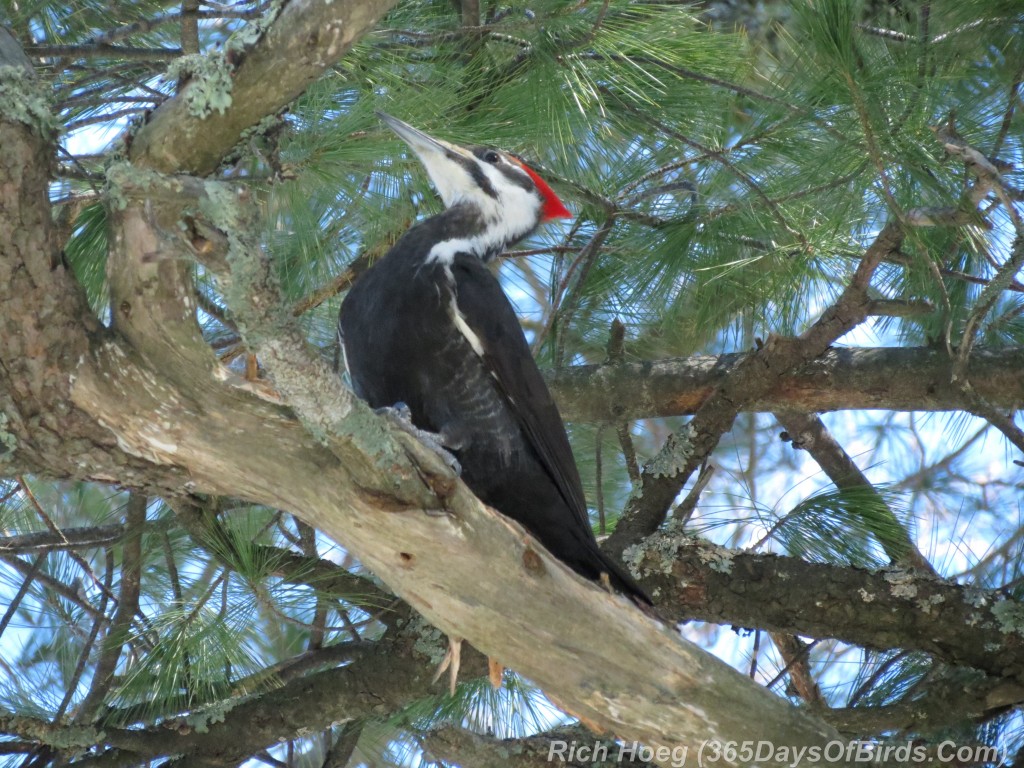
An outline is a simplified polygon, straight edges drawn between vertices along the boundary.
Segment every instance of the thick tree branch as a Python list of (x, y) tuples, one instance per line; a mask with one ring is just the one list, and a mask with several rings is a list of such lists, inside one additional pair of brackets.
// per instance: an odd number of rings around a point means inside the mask
[(187, 172), (202, 176), (214, 170), (222, 158), (237, 142), (242, 131), (255, 125), (263, 118), (280, 112), (331, 66), (394, 5), (396, 1), (337, 0), (333, 3), (293, 0), (286, 4), (259, 40), (249, 49), (231, 74), (231, 104), (222, 112), (200, 116), (193, 107), (189, 91), (200, 86), (194, 82), (186, 85), (179, 95), (163, 103), (134, 138), (131, 155), (133, 162), (166, 172)]
[(972, 667), (996, 676), (1015, 677), (1024, 684), (1024, 606), (1000, 592), (953, 584), (917, 571), (890, 569), (877, 571), (806, 562), (797, 558), (739, 552), (673, 532), (660, 531), (626, 553), (665, 616), (679, 621), (695, 619), (819, 638), (834, 638), (869, 648), (886, 649), (900, 648), (927, 652), (951, 665)]
[[(1000, 680), (956, 670), (944, 670), (945, 674), (940, 679), (933, 681), (924, 695), (913, 697), (908, 700), (882, 706), (833, 708), (822, 713), (823, 717), (843, 733), (861, 737), (883, 736), (895, 732), (932, 733), (943, 739), (948, 739), (950, 732), (963, 727), (964, 722), (983, 723), (1005, 712), (1024, 701), (1024, 685), (1013, 681)], [(914, 764), (943, 764), (933, 757)]]
[[(819, 413), (840, 410), (944, 411), (969, 409), (971, 401), (952, 380), (953, 363), (943, 350), (932, 348), (833, 348), (818, 358), (779, 377), (777, 387), (744, 403), (742, 410), (762, 412), (787, 410)], [(545, 372), (562, 414), (569, 421), (609, 422), (691, 414), (734, 372), (746, 354), (732, 353), (716, 356), (703, 355), (638, 362), (621, 362), (567, 367)], [(994, 406), (1009, 410), (1024, 405), (1024, 348), (994, 349), (975, 348), (972, 353), (967, 374), (975, 390)]]
[[(26, 472), (72, 478), (85, 477), (139, 487), (170, 486), (188, 480), (185, 474), (139, 461), (119, 449), (115, 436), (84, 412), (70, 406), (70, 372), (89, 347), (91, 337), (100, 331), (82, 290), (64, 263), (54, 236), (48, 196), (49, 176), (53, 155), (51, 118), (41, 106), (32, 112), (0, 115), (0, 233), (0, 358), (0, 471), (8, 475)], [(0, 68), (5, 88), (27, 104), (45, 105), (48, 93), (27, 73), (19, 76), (13, 67)], [(19, 61), (17, 43), (0, 27), (0, 64)]]

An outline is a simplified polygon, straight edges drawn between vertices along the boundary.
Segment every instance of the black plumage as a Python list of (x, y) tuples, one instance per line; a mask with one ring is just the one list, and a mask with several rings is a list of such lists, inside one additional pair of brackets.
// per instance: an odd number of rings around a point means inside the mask
[[(553, 193), (516, 159), (501, 152), (499, 162), (508, 166), (495, 169), (494, 149), (465, 150), (434, 140), (395, 120), (417, 140), (429, 140), (434, 146), (419, 146), (396, 127), (422, 159), (429, 148), (446, 155), (456, 180), (436, 178), (446, 166), (424, 161), (450, 207), (410, 229), (381, 260), (360, 277), (344, 300), (339, 319), (345, 359), (355, 391), (374, 408), (406, 403), (416, 428), (435, 433), (462, 465), (462, 479), (482, 501), (521, 523), (555, 556), (590, 580), (608, 579), (613, 587), (644, 606), (651, 602), (622, 566), (601, 551), (592, 532), (581, 482), (559, 412), (535, 363), (512, 306), (483, 261), (524, 236), (546, 218), (567, 213)], [(535, 217), (502, 209), (505, 178), (510, 184), (528, 192), (536, 202)], [(515, 191), (509, 193), (511, 201), (534, 205)], [(457, 192), (446, 191), (444, 184), (458, 184)]]

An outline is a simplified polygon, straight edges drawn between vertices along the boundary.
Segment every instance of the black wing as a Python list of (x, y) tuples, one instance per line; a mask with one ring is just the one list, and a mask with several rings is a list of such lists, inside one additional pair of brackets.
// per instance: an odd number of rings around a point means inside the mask
[(479, 341), (484, 365), (495, 381), (497, 389), (541, 463), (552, 479), (579, 524), (592, 531), (581, 482), (561, 416), (533, 358), (515, 312), (499, 283), (478, 258), (459, 254), (451, 266), (457, 305), (467, 326)]

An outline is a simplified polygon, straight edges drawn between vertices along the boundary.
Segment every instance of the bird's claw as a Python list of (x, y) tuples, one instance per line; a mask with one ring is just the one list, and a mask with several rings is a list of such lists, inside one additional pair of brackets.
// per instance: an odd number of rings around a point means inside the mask
[(413, 424), (411, 410), (405, 402), (398, 402), (393, 405), (375, 409), (375, 413), (388, 417), (400, 428), (417, 439), (438, 455), (454, 474), (461, 475), (462, 471), (461, 465), (456, 457), (445, 448), (442, 435), (418, 428)]
[(449, 674), (449, 692), (454, 697), (461, 661), (461, 646), (463, 641), (461, 637), (449, 636), (448, 639), (449, 643), (447, 652), (435, 673), (432, 679), (432, 683), (436, 682), (447, 669)]

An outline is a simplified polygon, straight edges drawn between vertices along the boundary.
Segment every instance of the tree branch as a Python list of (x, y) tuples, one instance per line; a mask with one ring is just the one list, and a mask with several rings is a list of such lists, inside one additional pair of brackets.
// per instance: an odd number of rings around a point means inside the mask
[(427, 753), (437, 759), (478, 768), (548, 768), (553, 765), (587, 766), (591, 768), (611, 768), (625, 764), (633, 768), (654, 768), (654, 764), (641, 759), (634, 759), (637, 745), (630, 743), (619, 744), (614, 739), (598, 738), (583, 726), (566, 727), (524, 738), (498, 739), (453, 726), (447, 726), (432, 731), (424, 737), (423, 744)]
[(74, 720), (76, 724), (90, 722), (96, 709), (100, 706), (108, 689), (123, 647), (128, 640), (132, 623), (138, 610), (141, 591), (142, 561), (142, 536), (145, 523), (147, 500), (143, 494), (132, 493), (129, 497), (125, 515), (125, 535), (122, 548), (121, 581), (117, 609), (102, 643), (89, 691), (79, 706)]
[[(43, 743), (65, 746), (81, 733), (82, 741), (109, 745), (109, 751), (74, 762), (75, 766), (94, 768), (138, 764), (141, 759), (173, 754), (201, 757), (221, 765), (239, 763), (263, 747), (350, 720), (398, 711), (413, 701), (430, 693), (433, 661), (413, 648), (420, 636), (411, 624), (407, 632), (348, 650), (357, 657), (350, 664), (298, 677), (262, 695), (240, 697), (237, 701), (190, 713), (188, 717), (146, 729), (130, 729), (105, 726), (100, 734), (83, 727), (64, 728), (28, 718), (15, 718), (0, 712), (0, 729)], [(482, 655), (469, 650), (462, 661), (469, 675), (482, 676), (487, 668)], [(338, 647), (322, 649), (321, 655), (337, 654)]]
[(868, 648), (883, 649), (901, 648), (926, 652), (951, 665), (977, 668), (995, 676), (1014, 677), (1024, 683), (1024, 650), (1016, 618), (1024, 613), (1024, 606), (1000, 592), (950, 583), (916, 571), (889, 569), (877, 571), (807, 562), (797, 558), (741, 552), (675, 532), (660, 531), (626, 552), (628, 558), (665, 617), (678, 621), (695, 619), (817, 638), (833, 638)]
[(166, 172), (187, 172), (202, 176), (214, 170), (222, 158), (237, 142), (242, 131), (255, 125), (263, 118), (281, 111), (332, 65), (394, 5), (396, 0), (373, 2), (369, 0), (337, 0), (332, 3), (296, 2), (287, 3), (258, 41), (248, 50), (231, 75), (231, 103), (222, 113), (214, 112), (205, 117), (197, 116), (191, 107), (189, 91), (200, 86), (194, 82), (187, 84), (177, 96), (164, 102), (153, 113), (149, 121), (135, 136), (131, 150), (132, 162)]
[[(953, 364), (944, 351), (932, 348), (833, 348), (814, 360), (780, 376), (775, 387), (743, 403), (744, 411), (768, 412), (781, 411), (824, 412), (840, 410), (944, 411), (969, 409), (970, 399), (951, 381)], [(645, 361), (572, 366), (544, 372), (563, 416), (569, 421), (611, 422), (693, 414), (736, 370), (746, 354), (730, 353), (717, 356), (703, 355)], [(976, 348), (972, 353), (967, 374), (975, 390), (994, 406), (1012, 410), (1024, 403), (1024, 348), (992, 349)]]
[(931, 565), (920, 552), (902, 522), (898, 520), (881, 495), (867, 479), (856, 464), (835, 439), (816, 415), (792, 411), (780, 411), (775, 416), (788, 432), (794, 448), (807, 450), (837, 488), (842, 489), (855, 489), (859, 492), (868, 494), (876, 509), (886, 511), (887, 532), (885, 536), (878, 536), (879, 542), (893, 565), (917, 568), (933, 576), (937, 576)]

